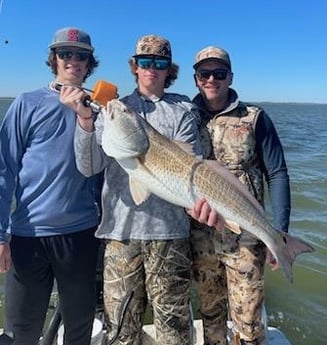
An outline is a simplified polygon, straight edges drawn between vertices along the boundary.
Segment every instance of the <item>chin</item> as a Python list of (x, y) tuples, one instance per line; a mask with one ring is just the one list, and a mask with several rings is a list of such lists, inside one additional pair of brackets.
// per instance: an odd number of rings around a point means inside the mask
[(210, 100), (215, 99), (219, 96), (219, 92), (216, 91), (218, 90), (213, 90), (208, 92), (206, 92), (207, 99)]

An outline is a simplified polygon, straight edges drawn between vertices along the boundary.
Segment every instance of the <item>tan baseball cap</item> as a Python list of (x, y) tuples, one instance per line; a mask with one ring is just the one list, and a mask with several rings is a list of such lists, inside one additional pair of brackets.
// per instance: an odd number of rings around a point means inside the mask
[(172, 55), (170, 42), (166, 39), (160, 36), (154, 35), (148, 35), (140, 38), (137, 42), (135, 51), (135, 55), (132, 56), (134, 57), (148, 55), (154, 55), (163, 57), (171, 60), (172, 59)]
[(216, 60), (224, 64), (231, 70), (231, 63), (229, 55), (224, 49), (218, 47), (210, 46), (205, 48), (198, 52), (195, 59), (195, 63), (193, 66), (194, 69), (198, 69), (197, 68), (202, 62), (212, 60)]

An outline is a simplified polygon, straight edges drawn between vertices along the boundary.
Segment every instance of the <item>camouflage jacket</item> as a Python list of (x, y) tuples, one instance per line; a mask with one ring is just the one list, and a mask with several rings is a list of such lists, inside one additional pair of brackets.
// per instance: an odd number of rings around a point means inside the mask
[(205, 108), (202, 97), (199, 93), (193, 101), (198, 107), (201, 115), (200, 126), (202, 151), (204, 159), (214, 159), (219, 161), (238, 177), (241, 182), (245, 184), (258, 201), (264, 206), (264, 177), (267, 181), (272, 207), (273, 219), (275, 227), (284, 231), (288, 230), (290, 210), (290, 190), (288, 173), (281, 144), (276, 131), (270, 119), (262, 108), (239, 101), (237, 94), (234, 90), (230, 89), (229, 105), (223, 110), (216, 114), (209, 113)]

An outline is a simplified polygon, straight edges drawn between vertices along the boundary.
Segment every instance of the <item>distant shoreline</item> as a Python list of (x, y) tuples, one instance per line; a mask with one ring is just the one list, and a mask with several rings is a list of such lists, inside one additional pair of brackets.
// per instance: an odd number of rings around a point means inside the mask
[(0, 97), (0, 101), (5, 100), (13, 100), (16, 98), (14, 97)]
[[(287, 102), (269, 101), (243, 101), (244, 103), (251, 104), (273, 104), (279, 104), (300, 105), (327, 105), (327, 103), (306, 102)], [(0, 97), (0, 101), (14, 100), (16, 98), (14, 97)]]

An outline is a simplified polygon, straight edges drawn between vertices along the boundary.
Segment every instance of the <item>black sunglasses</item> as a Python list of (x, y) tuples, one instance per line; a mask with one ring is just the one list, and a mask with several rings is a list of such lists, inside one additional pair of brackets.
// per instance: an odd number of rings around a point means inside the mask
[(225, 69), (218, 69), (210, 70), (200, 69), (202, 70), (197, 70), (195, 74), (200, 81), (204, 81), (209, 79), (212, 75), (215, 80), (224, 80), (226, 79), (228, 74), (229, 74), (229, 71)]
[(144, 57), (146, 58), (136, 58), (136, 62), (137, 66), (143, 69), (148, 69), (152, 68), (158, 70), (166, 70), (171, 64), (170, 60), (161, 58), (150, 58)]
[(75, 52), (67, 50), (57, 50), (56, 53), (59, 58), (63, 60), (68, 61), (74, 56), (75, 56), (77, 61), (85, 61), (89, 58), (91, 54), (89, 52), (85, 51), (75, 51)]

